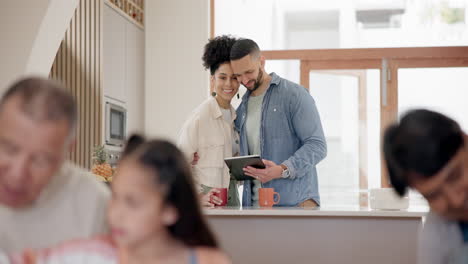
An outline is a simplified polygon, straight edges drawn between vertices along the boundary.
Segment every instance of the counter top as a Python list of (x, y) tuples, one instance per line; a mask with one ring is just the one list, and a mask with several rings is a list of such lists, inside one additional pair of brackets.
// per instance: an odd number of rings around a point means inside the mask
[(290, 217), (295, 216), (299, 217), (308, 216), (318, 217), (322, 216), (333, 217), (385, 217), (408, 218), (417, 218), (425, 216), (428, 211), (428, 207), (411, 207), (406, 210), (372, 210), (368, 208), (361, 208), (357, 206), (355, 207), (350, 206), (348, 207), (324, 207), (311, 209), (294, 207), (276, 207), (272, 208), (246, 207), (242, 208), (234, 207), (218, 207), (211, 209), (204, 209), (204, 214), (209, 217), (212, 216), (288, 216)]

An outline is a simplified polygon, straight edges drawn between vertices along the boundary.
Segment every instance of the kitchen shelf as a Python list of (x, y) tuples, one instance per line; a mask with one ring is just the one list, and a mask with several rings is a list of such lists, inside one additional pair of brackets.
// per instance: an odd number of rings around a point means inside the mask
[(110, 6), (118, 11), (128, 19), (136, 24), (142, 28), (144, 27), (144, 0), (105, 0), (106, 3)]

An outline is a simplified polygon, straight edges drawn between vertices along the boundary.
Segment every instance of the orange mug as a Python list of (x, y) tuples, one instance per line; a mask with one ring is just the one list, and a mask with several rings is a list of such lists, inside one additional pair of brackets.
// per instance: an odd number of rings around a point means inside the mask
[[(274, 193), (274, 188), (259, 188), (259, 206), (264, 207), (271, 207), (276, 204), (278, 204), (280, 200), (280, 196), (279, 193), (275, 192)], [(277, 199), (275, 199), (275, 194), (276, 196)]]

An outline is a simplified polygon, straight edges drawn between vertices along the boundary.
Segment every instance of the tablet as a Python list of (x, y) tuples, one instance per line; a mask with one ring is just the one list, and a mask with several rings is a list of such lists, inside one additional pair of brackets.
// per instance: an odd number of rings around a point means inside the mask
[(260, 156), (258, 155), (250, 155), (248, 156), (241, 156), (226, 158), (224, 160), (227, 165), (229, 169), (231, 174), (235, 179), (240, 181), (247, 180), (253, 180), (253, 177), (248, 176), (244, 174), (243, 169), (244, 168), (248, 166), (251, 166), (255, 168), (261, 168), (261, 169), (265, 168), (265, 166)]

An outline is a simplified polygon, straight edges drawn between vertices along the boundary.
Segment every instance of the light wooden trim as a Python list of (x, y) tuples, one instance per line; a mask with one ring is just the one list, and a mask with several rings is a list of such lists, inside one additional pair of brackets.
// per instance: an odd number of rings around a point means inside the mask
[(88, 19), (90, 19), (87, 14), (88, 10), (88, 0), (82, 0), (82, 17), (83, 25), (81, 29), (82, 39), (83, 65), (82, 69), (84, 77), (84, 86), (80, 90), (80, 104), (79, 108), (82, 116), (82, 126), (80, 126), (80, 140), (83, 144), (80, 144), (81, 150), (80, 154), (81, 160), (81, 164), (86, 164), (86, 154), (87, 149), (86, 144), (86, 129), (88, 118), (87, 111), (88, 109), (86, 104), (87, 100), (86, 92), (88, 88), (89, 84), (89, 55), (88, 53), (89, 49), (89, 42)]
[(215, 36), (215, 0), (210, 0), (210, 37), (212, 40)]
[[(301, 83), (309, 84), (309, 76), (310, 72), (328, 74), (340, 76), (353, 76), (357, 78), (358, 82), (358, 107), (359, 105), (358, 114), (358, 136), (359, 178), (358, 184), (360, 190), (368, 188), (368, 170), (367, 135), (368, 120), (367, 117), (367, 71), (358, 69), (354, 70), (316, 70), (308, 68), (310, 65), (310, 61), (301, 62)], [(359, 205), (365, 207), (367, 206), (367, 194), (359, 192)]]
[(457, 46), (455, 47), (426, 47), (396, 48), (376, 48), (354, 49), (333, 49), (311, 50), (274, 50), (262, 51), (262, 55), (269, 60), (313, 60), (317, 61), (330, 60), (340, 61), (347, 60), (379, 60), (383, 58), (396, 59), (420, 59), (424, 58), (428, 59), (435, 58), (468, 58), (468, 46)]
[(326, 60), (328, 61), (320, 60), (302, 60), (303, 62), (307, 61), (308, 68), (311, 70), (337, 70), (360, 69), (379, 69), (381, 66), (381, 60), (373, 59), (361, 59), (359, 60)]
[(310, 90), (310, 65), (309, 61), (301, 60), (300, 63), (300, 85), (301, 85), (307, 89), (309, 92)]
[(359, 114), (358, 112), (359, 120), (358, 131), (359, 139), (359, 191), (360, 189), (358, 199), (360, 207), (368, 207), (368, 192), (361, 192), (361, 190), (367, 190), (369, 186), (368, 185), (369, 180), (368, 173), (369, 175), (368, 166), (369, 158), (367, 149), (368, 141), (368, 130), (367, 101), (367, 70), (357, 70), (359, 86), (358, 96)]
[[(381, 135), (380, 139), (381, 141), (380, 148), (382, 148), (382, 141), (383, 135), (388, 126), (397, 121), (398, 115), (398, 70), (396, 62), (389, 59), (388, 64), (387, 86), (386, 105), (384, 105), (382, 93), (381, 96), (381, 102), (380, 106), (381, 110), (380, 117), (381, 115)], [(384, 161), (383, 154), (381, 154), (381, 187), (390, 187), (386, 165)]]
[[(70, 63), (70, 71), (71, 71), (70, 75), (71, 83), (69, 87), (70, 91), (75, 99), (77, 96), (76, 89), (71, 89), (71, 87), (78, 87), (78, 77), (77, 73), (79, 70), (79, 64), (77, 59), (72, 59)], [(71, 37), (70, 48), (69, 47), (71, 57), (74, 55), (78, 47), (78, 37), (76, 33), (78, 28), (78, 23), (77, 19), (71, 19), (71, 27), (66, 32), (70, 32)], [(76, 144), (74, 148), (71, 152), (70, 160), (76, 161), (77, 157), (77, 151)], [(76, 18), (79, 10), (75, 10), (74, 17)], [(75, 134), (79, 133), (78, 132), (78, 128), (75, 128)]]
[[(103, 136), (102, 134), (104, 121), (101, 112), (103, 107), (102, 100), (104, 95), (103, 88), (103, 37), (103, 3), (102, 1), (97, 7), (95, 16), (98, 17), (96, 28), (97, 29), (96, 34), (96, 51), (98, 55), (96, 57), (96, 70), (97, 80), (95, 84), (94, 95), (94, 104), (97, 106), (96, 111), (97, 112), (96, 117), (95, 124), (96, 126), (94, 136), (94, 142), (97, 146), (103, 144), (102, 140)], [(144, 9), (145, 5), (145, 0), (141, 0), (143, 9)], [(143, 16), (145, 14), (143, 11)], [(98, 131), (100, 133), (95, 133)]]
[[(348, 76), (363, 77), (361, 76), (365, 75), (365, 71), (359, 70), (360, 69), (352, 70), (317, 70), (311, 69), (316, 73), (323, 73), (331, 75), (338, 75), (343, 76), (343, 75)], [(364, 71), (364, 75), (363, 73)]]
[(427, 68), (438, 67), (442, 68), (447, 67), (468, 67), (468, 58), (442, 58), (438, 59), (396, 59), (392, 60), (397, 68)]
[(70, 153), (69, 158), (79, 165), (89, 169), (92, 165), (92, 153), (94, 146), (102, 144), (102, 119), (101, 121), (102, 101), (102, 8), (103, 2), (92, 0), (80, 0), (79, 5), (71, 21), (68, 29), (58, 51), (50, 73), (50, 78), (61, 81), (66, 88), (74, 97), (77, 103), (79, 116), (78, 123), (76, 130), (77, 141), (74, 150)]
[(368, 129), (367, 106), (367, 74), (366, 70), (356, 70), (353, 74), (357, 74), (358, 80), (358, 115), (359, 123), (358, 127), (359, 131), (358, 133), (359, 137), (358, 139), (359, 157), (359, 189), (368, 189), (368, 151), (367, 153), (368, 138), (367, 127)]
[(86, 32), (85, 29), (85, 4), (87, 0), (80, 0), (80, 14), (79, 18), (80, 28), (79, 34), (80, 46), (79, 52), (80, 64), (81, 67), (80, 72), (81, 86), (77, 87), (78, 93), (77, 99), (80, 118), (79, 131), (77, 140), (81, 143), (78, 146), (78, 164), (85, 164), (85, 156), (84, 137), (82, 128), (85, 124), (84, 120), (85, 116), (84, 113), (85, 109), (83, 105), (84, 97), (84, 89), (86, 89), (86, 73), (85, 64), (86, 60), (85, 47), (86, 42), (85, 37)]

